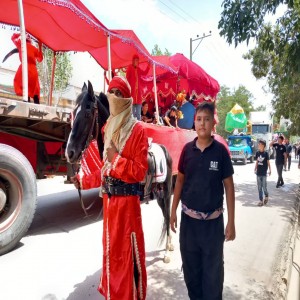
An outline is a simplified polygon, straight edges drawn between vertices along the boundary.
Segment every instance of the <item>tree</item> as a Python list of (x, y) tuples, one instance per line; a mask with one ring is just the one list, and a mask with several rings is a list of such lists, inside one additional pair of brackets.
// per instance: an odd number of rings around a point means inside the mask
[(253, 102), (253, 96), (244, 86), (240, 85), (236, 91), (235, 89), (232, 93), (227, 86), (221, 86), (220, 91), (217, 98), (217, 105), (216, 103), (218, 113), (219, 123), (217, 126), (217, 133), (226, 138), (230, 133), (225, 131), (225, 121), (227, 113), (231, 110), (236, 103), (240, 105), (243, 109), (248, 119), (249, 116), (249, 112), (253, 110), (252, 104)]
[[(56, 61), (53, 90), (58, 92), (62, 92), (67, 86), (72, 75), (72, 67), (70, 57), (70, 53), (66, 52), (56, 54)], [(42, 83), (42, 87), (44, 96), (49, 95), (50, 91), (52, 71), (53, 57), (53, 51), (48, 48), (44, 48), (43, 51), (44, 58), (43, 63), (38, 66), (39, 75)]]
[(256, 111), (266, 111), (266, 106), (265, 105), (261, 105), (257, 107), (253, 110)]
[[(244, 57), (251, 60), (253, 74), (258, 79), (263, 77), (267, 78), (270, 90), (274, 95), (272, 102), (277, 117), (289, 118), (292, 122), (290, 130), (291, 134), (300, 134), (300, 120), (299, 113), (300, 105), (298, 98), (300, 87), (300, 29), (300, 5), (299, 1), (287, 0), (259, 0), (255, 1), (239, 0), (224, 0), (222, 4), (223, 10), (219, 24), (220, 34), (225, 37), (227, 42), (236, 46), (243, 42), (249, 43), (250, 38), (254, 38), (257, 44), (255, 48), (249, 51)], [(265, 16), (269, 14), (274, 14), (280, 5), (286, 9), (284, 13), (277, 19), (274, 25), (265, 22)]]
[(152, 48), (151, 55), (154, 56), (160, 56), (162, 55), (171, 56), (171, 52), (167, 51), (169, 50), (165, 48), (164, 54), (161, 50), (157, 44), (155, 44), (153, 50)]

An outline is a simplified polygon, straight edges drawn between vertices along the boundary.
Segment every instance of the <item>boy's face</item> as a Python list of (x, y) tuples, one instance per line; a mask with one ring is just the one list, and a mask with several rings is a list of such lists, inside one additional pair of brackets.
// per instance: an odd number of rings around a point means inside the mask
[(265, 148), (264, 144), (260, 143), (258, 143), (258, 148), (260, 152), (263, 152)]
[(204, 110), (202, 111), (198, 111), (195, 117), (195, 129), (199, 138), (207, 138), (211, 136), (211, 134), (214, 124), (214, 119), (212, 114), (208, 110)]

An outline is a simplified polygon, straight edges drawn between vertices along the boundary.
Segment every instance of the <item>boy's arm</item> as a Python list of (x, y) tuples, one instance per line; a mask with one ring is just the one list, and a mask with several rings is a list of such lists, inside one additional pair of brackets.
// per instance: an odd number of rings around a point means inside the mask
[(235, 194), (234, 187), (233, 178), (234, 177), (230, 176), (223, 180), (224, 186), (225, 187), (226, 199), (228, 215), (228, 222), (225, 231), (225, 240), (227, 241), (234, 240), (236, 235), (235, 230)]
[(271, 169), (270, 160), (267, 160), (269, 171), (269, 175), (271, 175)]
[(258, 164), (257, 157), (256, 160), (255, 167), (254, 170), (255, 175), (256, 173)]
[(170, 221), (171, 230), (176, 233), (177, 223), (177, 217), (176, 212), (180, 199), (182, 189), (184, 181), (184, 174), (178, 171), (178, 173), (175, 185), (173, 199), (171, 210), (171, 214)]

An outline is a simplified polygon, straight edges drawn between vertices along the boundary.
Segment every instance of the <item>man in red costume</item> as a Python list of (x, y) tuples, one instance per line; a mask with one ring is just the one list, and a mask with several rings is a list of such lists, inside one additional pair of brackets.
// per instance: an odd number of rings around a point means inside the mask
[(147, 68), (144, 70), (139, 67), (139, 56), (135, 54), (132, 59), (132, 65), (129, 65), (126, 71), (126, 77), (130, 85), (131, 89), (131, 93), (133, 100), (133, 107), (132, 105), (133, 116), (137, 118), (139, 120), (141, 120), (142, 94), (141, 96), (141, 76), (146, 75), (148, 72), (150, 68), (150, 64), (148, 64)]
[[(39, 104), (40, 94), (40, 88), (38, 76), (38, 72), (36, 66), (36, 61), (40, 62), (43, 60), (42, 47), (41, 41), (39, 44), (39, 48), (37, 48), (31, 44), (31, 40), (28, 34), (26, 37), (27, 54), (28, 70), (28, 101), (30, 101), (30, 98), (33, 98), (35, 104)], [(21, 63), (15, 75), (14, 80), (14, 85), (15, 93), (19, 96), (23, 96), (22, 75), (22, 57), (20, 33), (14, 33), (11, 38), (18, 50)]]
[(101, 279), (98, 290), (106, 299), (119, 300), (146, 299), (147, 280), (146, 276), (145, 251), (139, 194), (140, 194), (139, 183), (144, 179), (148, 166), (147, 161), (148, 141), (142, 125), (132, 116), (132, 102), (130, 85), (125, 77), (115, 76), (110, 83), (108, 89), (108, 98), (110, 110), (110, 114), (104, 130), (104, 146), (102, 174), (103, 212), (103, 266)]

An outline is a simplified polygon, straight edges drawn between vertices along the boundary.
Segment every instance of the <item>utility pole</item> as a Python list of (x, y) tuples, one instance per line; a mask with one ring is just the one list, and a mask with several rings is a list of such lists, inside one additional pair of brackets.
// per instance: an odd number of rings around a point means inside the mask
[[(192, 57), (194, 53), (203, 40), (205, 38), (211, 36), (211, 32), (210, 30), (208, 35), (207, 36), (204, 32), (202, 37), (199, 37), (199, 35), (196, 36), (198, 37), (194, 39), (190, 38), (190, 59), (192, 62)], [(195, 40), (196, 41), (199, 40), (199, 42), (194, 51), (192, 51), (192, 44)]]

